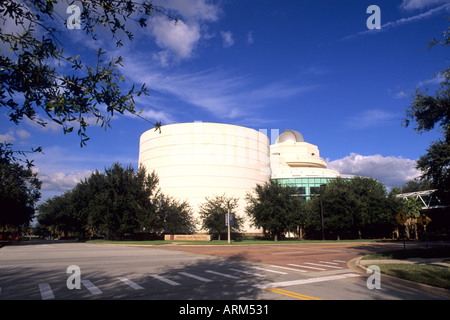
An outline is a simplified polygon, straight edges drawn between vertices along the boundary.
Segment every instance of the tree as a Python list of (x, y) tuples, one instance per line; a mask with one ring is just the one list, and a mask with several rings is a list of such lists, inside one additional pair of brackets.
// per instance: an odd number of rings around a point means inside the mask
[[(25, 1), (4, 0), (0, 2), (0, 44), (8, 50), (3, 50), (0, 59), (0, 106), (7, 108), (11, 121), (18, 124), (26, 117), (45, 127), (47, 121), (39, 117), (39, 109), (51, 120), (62, 126), (64, 133), (72, 132), (76, 126), (82, 147), (89, 138), (86, 133), (88, 125), (87, 118), (92, 118), (103, 127), (107, 128), (113, 115), (128, 112), (140, 117), (134, 98), (142, 94), (147, 95), (148, 91), (144, 83), (138, 90), (131, 84), (128, 89), (123, 89), (118, 85), (126, 80), (119, 72), (123, 57), (105, 60), (105, 51), (100, 48), (96, 52), (95, 62), (91, 65), (82, 61), (88, 60), (89, 56), (69, 56), (64, 51), (63, 30), (69, 31), (66, 27), (66, 21), (61, 15), (61, 10), (66, 10), (70, 5), (81, 6), (80, 19), (83, 31), (95, 41), (98, 32), (110, 33), (117, 46), (123, 46), (122, 39), (123, 33), (129, 40), (133, 40), (133, 33), (129, 31), (128, 20), (136, 21), (142, 28), (146, 26), (149, 18), (158, 14), (168, 16), (161, 7), (153, 5), (152, 0), (133, 1), (97, 0), (76, 2), (72, 1), (43, 0)], [(162, 124), (152, 123), (158, 128)]]
[(46, 201), (38, 206), (39, 215), (37, 220), (40, 225), (52, 226), (51, 234), (58, 234), (63, 233), (66, 238), (69, 234), (69, 232), (74, 232), (78, 231), (75, 223), (74, 210), (71, 200), (71, 193), (72, 192), (68, 191), (63, 194), (46, 200)]
[(422, 207), (421, 201), (415, 198), (407, 198), (409, 199), (404, 199), (402, 202), (402, 210), (406, 215), (408, 219), (406, 223), (405, 224), (405, 229), (407, 236), (408, 240), (410, 237), (410, 228), (414, 230), (416, 240), (418, 237), (417, 218), (419, 218)]
[(388, 198), (384, 186), (373, 178), (355, 177), (351, 179), (338, 178), (321, 187), (319, 195), (315, 197), (310, 201), (307, 221), (310, 232), (316, 235), (321, 228), (321, 210), (323, 214), (324, 233), (339, 239), (344, 237), (351, 238), (373, 237), (386, 236), (391, 234), (394, 225), (395, 217), (393, 198)]
[(296, 190), (292, 187), (283, 186), (275, 181), (272, 180), (262, 185), (258, 185), (254, 188), (253, 193), (247, 193), (247, 199), (248, 203), (246, 208), (246, 212), (249, 216), (256, 227), (264, 228), (265, 233), (267, 230), (276, 242), (285, 232), (295, 232), (299, 222), (299, 215), (300, 199), (296, 195)]
[(110, 239), (123, 239), (128, 232), (131, 236), (137, 231), (144, 229), (151, 229), (156, 222), (156, 210), (155, 199), (158, 195), (158, 179), (155, 173), (146, 174), (144, 168), (140, 167), (136, 173), (131, 166), (122, 167), (118, 162), (111, 167), (105, 169), (105, 173), (95, 172), (89, 177), (79, 183), (71, 190), (62, 195), (54, 197), (38, 207), (39, 214), (38, 220), (41, 225), (50, 227), (56, 230), (66, 232), (73, 232), (83, 236), (88, 232), (91, 234), (98, 233), (106, 234)]
[(191, 207), (190, 206), (187, 201), (179, 201), (168, 196), (162, 195), (154, 200), (157, 203), (156, 218), (153, 224), (153, 228), (157, 229), (166, 234), (190, 234), (194, 233), (196, 229)]
[[(437, 89), (434, 95), (429, 94), (429, 88), (423, 91), (418, 87), (412, 97), (412, 103), (406, 110), (406, 116), (404, 120), (404, 124), (407, 128), (413, 121), (416, 125), (415, 130), (421, 133), (430, 131), (438, 127), (442, 133), (443, 137), (432, 143), (426, 151), (428, 152), (421, 156), (417, 162), (417, 166), (423, 173), (421, 178), (425, 180), (429, 180), (434, 188), (437, 189), (437, 195), (445, 204), (450, 204), (450, 68), (446, 68), (434, 76), (442, 78), (439, 89)], [(447, 30), (443, 34), (446, 40), (433, 40), (429, 42), (428, 47), (431, 48), (437, 45), (450, 46), (450, 25)], [(450, 18), (446, 18), (450, 21)]]
[(230, 227), (232, 232), (239, 232), (241, 227), (243, 223), (243, 219), (236, 215), (236, 210), (238, 206), (238, 199), (233, 197), (228, 197), (224, 195), (220, 196), (216, 196), (212, 197), (206, 197), (205, 202), (200, 205), (199, 215), (202, 220), (202, 228), (212, 234), (218, 237), (219, 241), (221, 238), (221, 232), (225, 231), (227, 227), (225, 225), (225, 218), (229, 211), (229, 213), (234, 215), (234, 224)]
[(16, 162), (11, 162), (11, 149), (6, 145), (0, 145), (0, 227), (5, 228), (9, 227), (18, 228), (27, 226), (31, 221), (34, 216), (36, 203), (40, 198), (40, 192), (41, 182), (37, 178), (37, 174), (30, 169), (23, 166)]
[(135, 231), (145, 227), (141, 222), (148, 221), (146, 217), (155, 214), (155, 208), (150, 199), (154, 194), (158, 180), (155, 174), (146, 175), (144, 168), (139, 168), (137, 175), (131, 166), (123, 167), (118, 163), (114, 163), (112, 167), (105, 170), (105, 185), (101, 192), (104, 211), (101, 219), (102, 223), (102, 228), (108, 235), (112, 239), (122, 239), (125, 233), (132, 235)]

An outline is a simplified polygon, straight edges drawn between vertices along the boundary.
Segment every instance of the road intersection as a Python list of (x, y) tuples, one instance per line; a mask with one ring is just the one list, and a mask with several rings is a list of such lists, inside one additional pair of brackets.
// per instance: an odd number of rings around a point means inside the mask
[[(394, 281), (390, 278), (381, 277), (381, 289), (369, 289), (366, 283), (369, 275), (351, 266), (351, 261), (364, 254), (371, 252), (400, 249), (402, 244), (386, 242), (328, 243), (306, 243), (279, 245), (186, 246), (182, 245), (154, 246), (120, 246), (83, 243), (47, 242), (33, 243), (17, 244), (0, 248), (0, 300), (147, 300), (247, 300), (381, 300), (450, 299), (440, 292), (406, 285), (400, 281)], [(67, 268), (74, 265), (80, 267), (81, 289), (69, 289), (67, 282), (72, 273), (67, 273)]]

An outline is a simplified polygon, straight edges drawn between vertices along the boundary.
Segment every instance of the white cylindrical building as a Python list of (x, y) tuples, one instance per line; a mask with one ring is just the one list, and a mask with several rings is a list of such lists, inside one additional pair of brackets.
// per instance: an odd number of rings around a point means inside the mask
[[(246, 194), (258, 184), (262, 184), (269, 181), (271, 176), (270, 161), (270, 145), (268, 137), (264, 134), (253, 129), (234, 125), (214, 123), (195, 122), (166, 125), (161, 127), (161, 131), (153, 129), (144, 132), (140, 137), (139, 165), (144, 166), (149, 173), (153, 171), (158, 175), (162, 192), (180, 200), (187, 200), (194, 210), (194, 214), (198, 217), (198, 206), (205, 201), (206, 197), (219, 196), (235, 197), (239, 199), (238, 215), (245, 218)], [(260, 230), (254, 228), (246, 222), (244, 233), (260, 233)]]

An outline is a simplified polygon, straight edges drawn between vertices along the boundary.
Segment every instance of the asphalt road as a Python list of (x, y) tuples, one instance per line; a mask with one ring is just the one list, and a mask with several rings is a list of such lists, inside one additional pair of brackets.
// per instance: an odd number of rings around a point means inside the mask
[[(368, 289), (367, 282), (369, 275), (348, 267), (348, 262), (358, 256), (369, 252), (402, 248), (401, 244), (369, 243), (329, 243), (286, 245), (218, 246), (168, 246), (138, 247), (58, 242), (23, 242), (0, 248), (0, 300), (160, 300), (195, 301), (220, 300), (231, 301), (306, 300), (432, 300), (449, 299), (449, 297), (420, 286), (410, 286), (403, 282), (380, 276), (381, 289)], [(79, 275), (68, 270), (69, 265), (79, 267)], [(75, 286), (79, 280), (80, 288), (68, 288)]]

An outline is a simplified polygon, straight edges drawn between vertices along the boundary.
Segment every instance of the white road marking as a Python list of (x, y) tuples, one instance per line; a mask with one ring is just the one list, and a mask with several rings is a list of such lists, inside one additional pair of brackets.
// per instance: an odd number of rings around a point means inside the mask
[(259, 267), (253, 267), (251, 268), (265, 271), (279, 274), (286, 274), (288, 273), (284, 272), (268, 269)]
[(168, 284), (173, 286), (177, 286), (181, 284), (177, 282), (176, 282), (161, 276), (157, 274), (152, 274), (154, 275), (149, 275), (152, 277)]
[(332, 260), (335, 262), (345, 263), (347, 261), (337, 260)]
[(344, 269), (341, 267), (326, 265), (322, 264), (314, 263), (305, 262), (305, 264), (317, 266), (322, 267), (334, 268), (339, 269)]
[(251, 275), (261, 277), (265, 277), (265, 275), (260, 274), (248, 271), (236, 269), (231, 268), (228, 270), (231, 270), (237, 272)]
[(359, 277), (363, 276), (358, 274), (352, 273), (346, 273), (348, 274), (344, 274), (336, 275), (332, 276), (320, 277), (305, 279), (289, 281), (279, 282), (275, 282), (264, 284), (255, 285), (255, 287), (263, 289), (266, 288), (287, 287), (287, 286), (300, 285), (313, 283), (320, 282), (330, 281), (348, 278)]
[(131, 287), (136, 290), (139, 290), (144, 289), (143, 287), (132, 281), (124, 277), (119, 277), (116, 279), (118, 279)]
[(42, 283), (44, 284), (39, 284), (39, 288), (42, 300), (56, 299), (55, 298), (55, 297), (49, 283)]
[(307, 266), (294, 264), (289, 264), (287, 265), (303, 268), (312, 269), (316, 270), (325, 271), (326, 269), (314, 267)]
[(102, 292), (99, 288), (94, 285), (90, 280), (81, 280), (81, 283), (89, 290), (91, 294), (95, 295), (97, 294), (101, 294)]
[(303, 253), (303, 251), (295, 251), (291, 252), (281, 252), (271, 253), (271, 255), (277, 255), (292, 254)]
[(338, 265), (340, 264), (336, 262), (321, 261), (319, 261), (319, 262), (327, 264)]
[(214, 271), (210, 270), (209, 270), (204, 271), (212, 274), (214, 274), (219, 275), (225, 277), (233, 279), (240, 279), (239, 277), (227, 274)]
[(212, 282), (212, 280), (210, 279), (205, 278), (189, 273), (183, 272), (179, 272), (179, 274), (195, 279), (196, 279), (203, 282)]
[(281, 266), (274, 265), (270, 265), (268, 266), (272, 267), (288, 270), (302, 272), (307, 272), (306, 270), (296, 269), (297, 268), (292, 268)]

